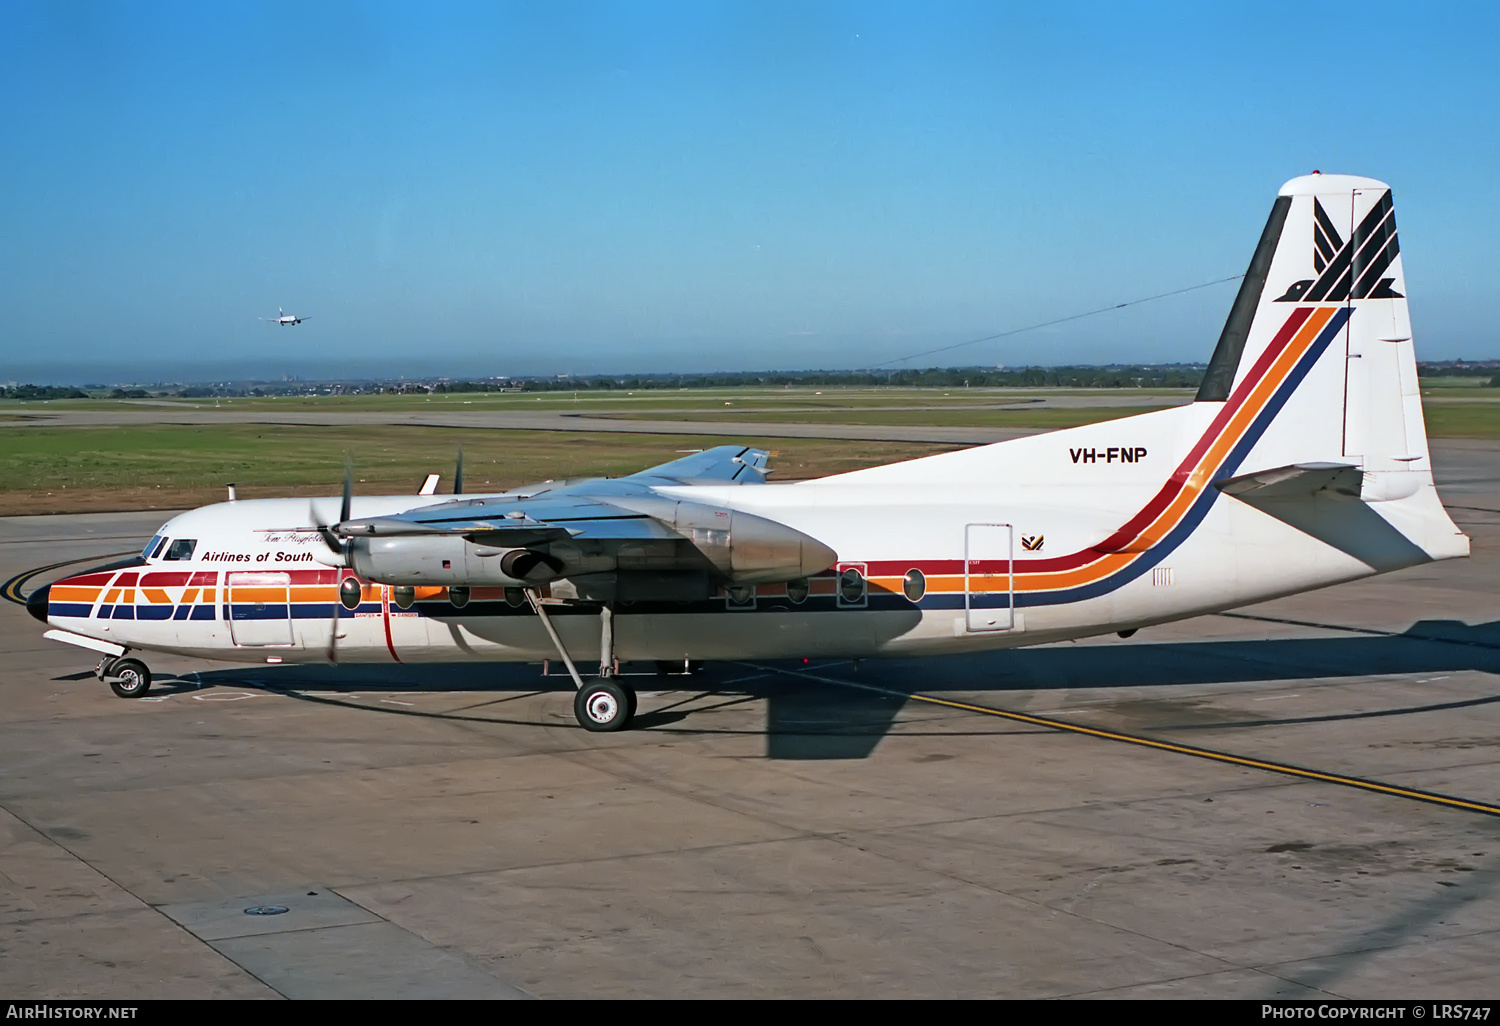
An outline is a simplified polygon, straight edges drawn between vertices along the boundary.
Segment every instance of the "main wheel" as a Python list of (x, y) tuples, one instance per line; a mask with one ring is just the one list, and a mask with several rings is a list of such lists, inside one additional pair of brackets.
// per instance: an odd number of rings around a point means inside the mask
[(579, 690), (575, 697), (575, 715), (581, 726), (590, 731), (603, 732), (623, 730), (629, 723), (634, 711), (633, 692), (612, 680), (597, 680)]
[(146, 694), (151, 685), (151, 674), (146, 665), (138, 660), (132, 659), (117, 659), (109, 666), (107, 680), (114, 694), (122, 698), (138, 698)]

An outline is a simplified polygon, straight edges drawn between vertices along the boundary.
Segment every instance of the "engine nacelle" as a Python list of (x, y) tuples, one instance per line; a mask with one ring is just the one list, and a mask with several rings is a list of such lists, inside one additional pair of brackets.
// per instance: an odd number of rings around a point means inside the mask
[(352, 537), (348, 544), (348, 565), (362, 577), (381, 584), (523, 587), (592, 575), (619, 575), (620, 585), (584, 582), (577, 594), (624, 594), (638, 587), (673, 597), (700, 591), (699, 575), (734, 587), (796, 580), (818, 574), (836, 563), (837, 554), (824, 544), (786, 525), (751, 514), (693, 503), (653, 498), (640, 503), (679, 536), (641, 539), (575, 539), (508, 548), (473, 542), (457, 534), (395, 533)]
[[(476, 545), (457, 535), (414, 534), (350, 539), (348, 551), (349, 566), (363, 578), (382, 584), (523, 587), (554, 579), (558, 574), (538, 571), (546, 566), (547, 557), (529, 558), (539, 555), (526, 549), (501, 550)], [(510, 569), (527, 576), (511, 576)]]
[(811, 576), (826, 570), (837, 561), (837, 553), (821, 542), (787, 525), (752, 514), (685, 501), (670, 502), (670, 510), (647, 510), (672, 526), (698, 550), (729, 583), (737, 585), (791, 581)]

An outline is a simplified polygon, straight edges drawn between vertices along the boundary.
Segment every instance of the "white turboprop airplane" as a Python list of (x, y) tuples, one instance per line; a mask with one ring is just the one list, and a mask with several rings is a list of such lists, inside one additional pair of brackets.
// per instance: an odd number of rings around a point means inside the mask
[(283, 309), (278, 308), (278, 316), (275, 318), (259, 318), (262, 320), (278, 324), (280, 326), (294, 326), (299, 324), (308, 318), (285, 313)]
[[(144, 694), (151, 680), (139, 651), (258, 663), (562, 659), (576, 684), (575, 714), (586, 729), (616, 730), (630, 723), (635, 695), (617, 675), (618, 662), (939, 654), (1021, 646), (1137, 629), (1469, 553), (1468, 540), (1447, 516), (1433, 484), (1389, 187), (1368, 178), (1311, 174), (1282, 187), (1194, 402), (1180, 407), (798, 483), (765, 485), (765, 452), (726, 445), (620, 479), (544, 484), (493, 495), (350, 497), (340, 499), (230, 501), (172, 518), (138, 558), (59, 581), (28, 599), (50, 638), (104, 653), (97, 672), (124, 698)], [(597, 657), (601, 673), (584, 681), (575, 665)]]

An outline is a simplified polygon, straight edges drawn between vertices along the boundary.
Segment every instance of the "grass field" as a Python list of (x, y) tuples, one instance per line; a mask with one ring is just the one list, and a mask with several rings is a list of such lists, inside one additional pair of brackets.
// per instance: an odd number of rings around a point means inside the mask
[(1500, 398), (1486, 402), (1457, 400), (1449, 402), (1424, 397), (1424, 417), (1429, 438), (1467, 438), (1500, 439)]
[(864, 409), (775, 411), (747, 405), (695, 411), (652, 413), (637, 412), (598, 414), (615, 419), (663, 421), (774, 420), (779, 423), (798, 424), (833, 424), (961, 427), (965, 426), (1055, 429), (1102, 421), (1167, 408), (1163, 406), (989, 409), (962, 408), (917, 410), (913, 409)]
[[(688, 435), (454, 429), (404, 426), (318, 427), (232, 424), (55, 428), (31, 418), (53, 409), (151, 409), (139, 401), (0, 402), (0, 514), (180, 508), (223, 499), (225, 483), (236, 482), (242, 497), (336, 494), (341, 486), (346, 451), (354, 459), (358, 489), (367, 493), (411, 492), (428, 472), (441, 473), (448, 488), (457, 446), (464, 444), (468, 490), (494, 490), (552, 478), (626, 474), (729, 439)], [(551, 409), (639, 420), (678, 421), (737, 419), (786, 423), (912, 426), (970, 426), (1054, 429), (1146, 412), (1154, 405), (1085, 407), (997, 406), (1060, 396), (1117, 397), (1127, 390), (723, 389), (639, 394), (590, 394), (575, 401), (568, 395), (386, 396), (227, 400), (219, 408), (399, 411), (474, 409)], [(812, 477), (944, 451), (952, 445), (747, 437), (738, 440), (778, 452), (772, 463), (782, 480)], [(1423, 390), (1426, 422), (1430, 437), (1500, 439), (1500, 390), (1453, 386)], [(1187, 392), (1128, 390), (1131, 396), (1161, 395), (1164, 405), (1187, 398)], [(213, 409), (214, 400), (181, 400), (168, 405)]]
[[(378, 427), (333, 428), (237, 425), (82, 428), (0, 427), (0, 512), (10, 514), (188, 507), (224, 499), (226, 483), (236, 482), (241, 498), (293, 495), (334, 495), (342, 488), (346, 451), (353, 462), (357, 490), (368, 494), (413, 493), (428, 472), (443, 474), (442, 492), (450, 487), (458, 444), (463, 444), (466, 491), (495, 490), (548, 479), (583, 476), (621, 476), (724, 441), (687, 436), (506, 431), (470, 432), (438, 428)], [(783, 479), (811, 477), (927, 455), (953, 446), (807, 439), (745, 439), (777, 453), (770, 464)]]

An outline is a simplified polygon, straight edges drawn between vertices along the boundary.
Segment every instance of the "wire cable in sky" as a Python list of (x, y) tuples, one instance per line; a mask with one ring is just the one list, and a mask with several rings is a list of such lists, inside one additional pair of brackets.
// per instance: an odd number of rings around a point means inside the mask
[(1241, 279), (1245, 274), (1239, 274), (1191, 286), (1116, 304), (1056, 319), (1023, 326), (994, 334), (895, 358), (871, 365), (872, 369), (949, 351), (1025, 332), (1076, 320), (1189, 292)]

